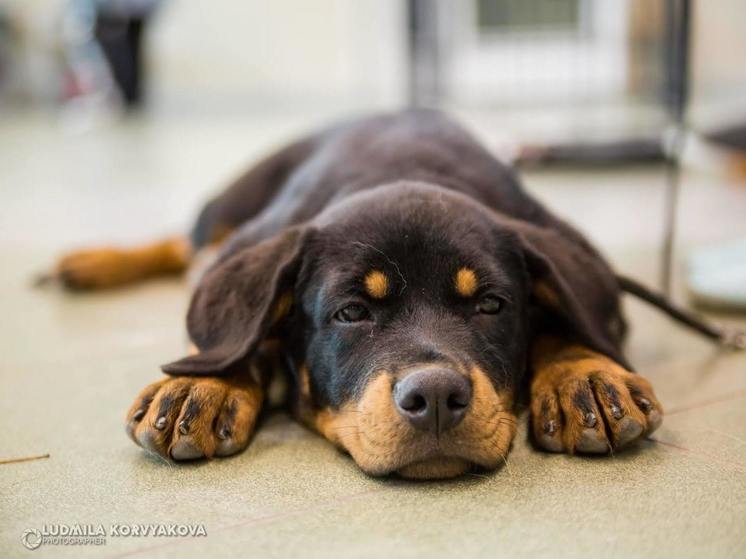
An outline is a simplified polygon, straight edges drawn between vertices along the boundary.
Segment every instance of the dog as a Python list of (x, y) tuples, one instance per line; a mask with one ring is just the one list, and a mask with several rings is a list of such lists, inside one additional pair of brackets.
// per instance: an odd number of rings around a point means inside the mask
[(473, 469), (492, 470), (504, 463), (516, 431), (516, 409), (521, 393), (527, 394), (532, 438), (539, 448), (552, 452), (606, 454), (631, 445), (660, 427), (664, 411), (649, 382), (635, 371), (622, 352), (626, 326), (620, 307), (622, 290), (636, 293), (714, 339), (721, 336), (632, 281), (616, 275), (598, 251), (577, 231), (526, 193), (515, 176), (460, 126), (436, 110), (411, 110), (348, 121), (297, 141), (260, 162), (204, 207), (188, 240), (172, 239), (133, 249), (93, 249), (62, 257), (52, 275), (73, 290), (107, 288), (160, 275), (184, 272), (203, 253), (213, 251), (214, 257), (196, 285), (185, 322), (193, 347), (188, 355), (161, 368), (169, 375), (141, 390), (126, 416), (126, 429), (135, 444), (176, 461), (234, 455), (248, 445), (274, 378), (288, 377), (286, 404), (294, 417), (347, 453), (369, 475), (423, 479), (455, 477)]

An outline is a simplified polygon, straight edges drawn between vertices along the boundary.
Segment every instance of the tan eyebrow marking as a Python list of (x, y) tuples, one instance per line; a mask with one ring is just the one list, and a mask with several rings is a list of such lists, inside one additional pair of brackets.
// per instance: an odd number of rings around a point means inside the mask
[(385, 274), (378, 270), (371, 270), (365, 277), (365, 287), (368, 294), (372, 297), (378, 299), (384, 298), (387, 294), (388, 290), (388, 280)]
[(464, 297), (470, 297), (474, 295), (477, 289), (478, 281), (475, 273), (471, 268), (462, 267), (457, 272), (455, 278), (455, 287), (458, 294)]

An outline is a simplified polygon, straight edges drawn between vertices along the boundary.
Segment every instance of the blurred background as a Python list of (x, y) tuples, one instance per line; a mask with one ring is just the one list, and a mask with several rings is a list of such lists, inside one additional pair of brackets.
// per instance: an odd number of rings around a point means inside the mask
[(202, 202), (254, 159), (301, 132), (340, 117), (413, 105), (440, 107), (456, 114), (501, 157), (524, 168), (527, 185), (604, 246), (649, 249), (661, 286), (670, 282), (664, 268), (674, 255), (672, 246), (700, 247), (745, 236), (743, 148), (746, 143), (746, 33), (746, 3), (739, 0), (686, 1), (682, 0), (314, 0), (189, 2), (184, 0), (0, 0), (0, 231), (4, 241), (65, 248), (87, 242), (131, 242), (187, 228)]

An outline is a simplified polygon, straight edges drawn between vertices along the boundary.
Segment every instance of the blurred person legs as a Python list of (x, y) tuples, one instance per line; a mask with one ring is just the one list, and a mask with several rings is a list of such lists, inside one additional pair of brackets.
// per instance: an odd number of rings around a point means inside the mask
[(145, 71), (144, 52), (145, 31), (158, 0), (106, 0), (98, 4), (95, 28), (95, 36), (109, 64), (113, 78), (121, 94), (125, 106), (130, 109), (142, 106), (146, 75)]
[(125, 104), (129, 109), (139, 106), (142, 101), (142, 86), (144, 79), (144, 70), (142, 60), (142, 42), (143, 30), (146, 19), (137, 17), (128, 19), (121, 19), (100, 13), (97, 17), (95, 34), (110, 66), (113, 77), (122, 95)]

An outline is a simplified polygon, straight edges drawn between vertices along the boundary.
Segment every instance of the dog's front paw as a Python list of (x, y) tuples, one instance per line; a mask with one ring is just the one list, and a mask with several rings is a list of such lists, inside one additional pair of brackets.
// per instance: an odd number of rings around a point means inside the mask
[(176, 377), (163, 380), (147, 386), (137, 397), (127, 415), (126, 429), (131, 438), (143, 448), (174, 460), (187, 460), (206, 457), (231, 455), (245, 448), (253, 431), (263, 398), (262, 388), (250, 382), (208, 377)]
[(662, 421), (663, 411), (649, 382), (637, 374), (629, 372), (610, 359), (589, 351), (583, 351), (578, 354), (561, 357), (546, 364), (535, 372), (531, 387), (531, 413), (534, 438), (538, 445), (549, 451), (558, 452), (605, 453), (628, 445), (658, 428)]

